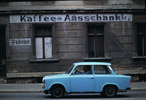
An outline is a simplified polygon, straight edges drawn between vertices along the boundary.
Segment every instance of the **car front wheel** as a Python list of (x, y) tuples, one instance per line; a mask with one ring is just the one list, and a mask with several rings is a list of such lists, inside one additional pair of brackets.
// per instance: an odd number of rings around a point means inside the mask
[(55, 87), (54, 86), (51, 90), (51, 95), (56, 98), (60, 98), (64, 96), (65, 92), (63, 87), (59, 86)]
[(106, 87), (105, 87), (102, 93), (103, 96), (110, 97), (114, 97), (117, 93), (117, 89), (113, 86), (108, 86)]

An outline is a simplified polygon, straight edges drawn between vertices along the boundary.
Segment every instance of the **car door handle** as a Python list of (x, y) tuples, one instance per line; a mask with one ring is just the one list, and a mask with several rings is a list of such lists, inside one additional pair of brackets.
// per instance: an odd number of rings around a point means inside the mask
[(94, 79), (94, 77), (89, 77), (90, 79)]

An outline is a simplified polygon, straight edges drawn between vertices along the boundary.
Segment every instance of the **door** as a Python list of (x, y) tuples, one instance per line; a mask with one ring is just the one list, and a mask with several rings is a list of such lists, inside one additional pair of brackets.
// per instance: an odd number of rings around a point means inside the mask
[(113, 76), (112, 76), (109, 68), (107, 67), (109, 66), (103, 65), (94, 65), (94, 73), (95, 77), (94, 75), (95, 81), (95, 92), (102, 92), (103, 86), (107, 83), (112, 82), (113, 78)]
[[(79, 69), (83, 69), (85, 68), (81, 65), (77, 67), (76, 66), (75, 72), (74, 70), (71, 76), (71, 92), (94, 92), (94, 77), (92, 73), (93, 72), (89, 73), (87, 73), (89, 72), (85, 73)], [(92, 66), (91, 69), (90, 71), (92, 71)]]
[(0, 76), (5, 76), (6, 72), (6, 67), (5, 69), (6, 65), (6, 45), (5, 32), (5, 27), (4, 26), (0, 26)]

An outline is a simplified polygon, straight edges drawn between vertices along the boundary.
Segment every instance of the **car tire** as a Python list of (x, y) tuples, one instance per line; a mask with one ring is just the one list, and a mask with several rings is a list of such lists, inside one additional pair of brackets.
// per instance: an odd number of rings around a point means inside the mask
[(113, 86), (106, 86), (101, 94), (106, 97), (114, 97), (117, 93), (117, 88)]
[(64, 88), (60, 86), (56, 86), (52, 88), (51, 91), (51, 96), (55, 98), (60, 98), (64, 96), (65, 92)]

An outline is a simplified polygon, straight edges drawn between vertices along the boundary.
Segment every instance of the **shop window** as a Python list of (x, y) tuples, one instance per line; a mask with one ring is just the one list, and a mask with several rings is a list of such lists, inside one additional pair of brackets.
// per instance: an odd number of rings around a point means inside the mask
[(89, 57), (104, 57), (104, 26), (102, 25), (89, 25), (88, 28), (88, 53)]
[(35, 48), (36, 58), (39, 59), (43, 59), (52, 58), (52, 27), (50, 26), (35, 26)]
[(146, 36), (145, 23), (143, 23), (139, 24), (141, 23), (137, 24), (137, 48), (138, 56), (146, 56)]

